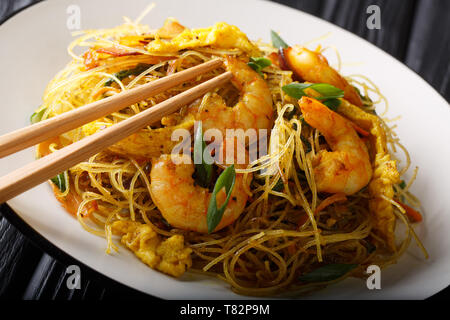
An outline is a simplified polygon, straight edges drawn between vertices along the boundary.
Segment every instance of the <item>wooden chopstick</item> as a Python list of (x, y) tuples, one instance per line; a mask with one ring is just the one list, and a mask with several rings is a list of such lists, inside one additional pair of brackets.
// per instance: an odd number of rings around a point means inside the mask
[(4, 202), (68, 169), (78, 163), (85, 160), (109, 146), (125, 138), (135, 132), (159, 120), (164, 116), (168, 115), (185, 105), (200, 97), (214, 88), (223, 84), (232, 78), (231, 72), (226, 72), (203, 83), (181, 93), (129, 118), (96, 133), (26, 165), (0, 178), (0, 203)]
[(212, 70), (222, 65), (222, 60), (215, 59), (199, 65), (135, 88), (120, 93), (59, 115), (18, 130), (6, 134), (0, 137), (0, 158), (1, 158), (76, 128), (138, 102), (144, 100), (149, 97), (155, 95), (204, 73)]

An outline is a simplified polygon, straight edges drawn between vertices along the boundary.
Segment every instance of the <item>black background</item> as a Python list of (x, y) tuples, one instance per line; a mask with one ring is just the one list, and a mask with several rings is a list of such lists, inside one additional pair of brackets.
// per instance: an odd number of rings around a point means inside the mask
[[(296, 8), (322, 18), (340, 26), (366, 39), (404, 63), (427, 81), (448, 101), (450, 100), (450, 66), (449, 62), (450, 52), (450, 1), (445, 0), (277, 0), (277, 2)], [(75, 300), (85, 299), (104, 300), (117, 298), (134, 299), (155, 299), (122, 285), (95, 272), (75, 261), (55, 248), (43, 239), (38, 237), (16, 217), (6, 205), (0, 207), (0, 299), (42, 299)], [(38, 1), (34, 0), (0, 0), (0, 23), (19, 10)], [(69, 290), (66, 286), (66, 267), (71, 264), (77, 264), (82, 266), (81, 290)], [(369, 30), (366, 26), (366, 8), (374, 3), (381, 8), (381, 30)], [(434, 296), (430, 299), (450, 299), (450, 287)]]

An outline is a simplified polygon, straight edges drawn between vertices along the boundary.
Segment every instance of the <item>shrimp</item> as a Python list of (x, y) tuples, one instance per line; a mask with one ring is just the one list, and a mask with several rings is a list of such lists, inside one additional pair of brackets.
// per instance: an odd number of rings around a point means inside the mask
[[(228, 107), (222, 97), (216, 94), (209, 96), (205, 104), (191, 106), (188, 111), (189, 116), (194, 115), (195, 119), (202, 122), (202, 126), (205, 131), (209, 129), (219, 129), (225, 138), (220, 147), (219, 157), (226, 155), (225, 162), (218, 159), (220, 163), (242, 162), (242, 153), (233, 152), (233, 158), (229, 157), (225, 151), (227, 144), (236, 147), (236, 143), (241, 146), (245, 157), (244, 164), (235, 164), (236, 168), (247, 168), (248, 153), (243, 146), (245, 143), (240, 136), (227, 137), (225, 129), (270, 129), (273, 121), (272, 97), (269, 89), (263, 78), (245, 63), (235, 58), (227, 57), (225, 61), (225, 68), (233, 74), (232, 82), (239, 90), (241, 95), (238, 102), (232, 107)], [(179, 164), (175, 164), (169, 155), (163, 155), (157, 159), (152, 161), (152, 169), (150, 174), (152, 199), (168, 223), (177, 228), (204, 233), (208, 232), (206, 216), (211, 195), (208, 189), (196, 185), (193, 178), (194, 168), (189, 155), (182, 155)], [(248, 197), (246, 191), (251, 180), (251, 174), (244, 180), (244, 175), (237, 173), (231, 196), (221, 220), (215, 231), (219, 230), (234, 222), (244, 210)], [(226, 198), (226, 193), (224, 189), (217, 194), (217, 204), (220, 208)]]
[(360, 96), (357, 92), (354, 87), (349, 84), (337, 71), (330, 66), (327, 60), (324, 56), (317, 52), (309, 50), (301, 46), (295, 46), (284, 49), (283, 51), (286, 62), (289, 68), (299, 77), (306, 81), (314, 83), (328, 83), (344, 91), (344, 98), (353, 104), (361, 107), (363, 104)]
[(324, 137), (333, 152), (322, 150), (313, 158), (312, 163), (315, 178), (318, 191), (323, 192), (335, 193), (342, 192), (347, 195), (351, 195), (357, 192), (369, 183), (373, 172), (367, 148), (363, 141), (358, 136), (350, 121), (330, 109), (318, 101), (314, 99), (303, 96), (299, 103), (301, 109), (305, 120), (308, 124), (317, 129)]
[[(189, 155), (180, 155), (180, 161), (174, 162), (170, 155), (163, 155), (152, 162), (152, 168), (150, 173), (151, 183), (150, 189), (152, 198), (162, 215), (172, 227), (204, 233), (208, 233), (207, 220), (207, 212), (210, 199), (212, 195), (209, 190), (200, 186), (196, 185), (193, 177), (194, 171), (194, 165)], [(234, 222), (244, 210), (248, 197), (245, 191), (245, 184), (247, 184), (247, 189), (251, 179), (251, 174), (244, 180), (244, 175), (237, 172), (234, 187), (222, 218), (220, 222), (214, 231), (217, 231)], [(221, 145), (219, 162), (229, 164), (235, 160), (224, 157), (226, 142)], [(226, 193), (224, 188), (216, 196), (218, 207), (222, 206), (226, 199)], [(241, 164), (235, 164), (235, 168), (243, 168), (247, 165)]]
[(222, 97), (216, 94), (211, 95), (208, 99), (206, 106), (195, 107), (191, 108), (190, 112), (195, 114), (197, 120), (202, 121), (202, 125), (205, 130), (212, 129), (219, 129), (224, 135), (226, 129), (241, 129), (245, 130), (250, 129), (271, 129), (273, 120), (272, 95), (264, 79), (256, 72), (245, 63), (232, 57), (225, 58), (225, 68), (233, 74), (232, 82), (241, 94), (238, 102), (232, 107), (228, 107)]

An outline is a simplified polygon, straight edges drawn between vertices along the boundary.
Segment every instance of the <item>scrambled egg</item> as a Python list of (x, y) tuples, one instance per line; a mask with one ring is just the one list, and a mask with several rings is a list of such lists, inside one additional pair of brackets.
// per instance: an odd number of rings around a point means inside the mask
[(370, 148), (371, 158), (373, 159), (374, 173), (371, 181), (369, 184), (369, 191), (371, 198), (369, 201), (369, 208), (374, 218), (374, 226), (375, 232), (385, 240), (390, 250), (394, 251), (396, 250), (394, 230), (396, 220), (392, 204), (379, 196), (383, 195), (389, 198), (393, 198), (394, 194), (393, 185), (399, 182), (400, 178), (396, 165), (396, 161), (391, 159), (387, 149), (386, 135), (379, 119), (375, 116), (362, 111), (359, 107), (355, 106), (344, 100), (343, 100), (339, 107), (338, 112), (353, 121), (363, 129), (369, 131), (371, 134)]
[(260, 56), (261, 54), (257, 46), (251, 43), (245, 34), (240, 29), (233, 25), (230, 25), (224, 22), (218, 22), (213, 26), (208, 28), (192, 29), (186, 29), (182, 32), (170, 40), (156, 39), (147, 45), (147, 50), (151, 53), (160, 54), (175, 53), (184, 49), (190, 49), (209, 46), (210, 47), (220, 49), (232, 49), (237, 48), (251, 56)]
[(161, 240), (157, 233), (149, 225), (131, 221), (117, 221), (112, 224), (112, 229), (114, 234), (122, 235), (121, 242), (134, 252), (137, 257), (150, 267), (176, 277), (181, 276), (192, 264), (191, 255), (192, 249), (184, 247), (184, 239), (182, 235), (174, 235), (165, 240)]

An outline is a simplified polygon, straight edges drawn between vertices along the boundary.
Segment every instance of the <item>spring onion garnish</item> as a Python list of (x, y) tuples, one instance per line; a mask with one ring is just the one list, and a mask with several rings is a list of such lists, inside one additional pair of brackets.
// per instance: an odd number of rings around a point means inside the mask
[[(207, 219), (208, 233), (213, 232), (216, 227), (220, 222), (222, 218), (224, 212), (229, 201), (235, 182), (236, 174), (235, 169), (233, 164), (224, 170), (218, 178), (214, 187), (212, 195), (210, 201), (207, 213)], [(217, 208), (217, 201), (216, 197), (218, 193), (224, 187), (227, 195), (227, 197), (224, 204), (219, 208)]]
[(300, 136), (301, 140), (305, 146), (305, 153), (309, 153), (312, 149), (312, 147), (308, 139), (307, 139), (301, 135)]
[(304, 96), (308, 96), (304, 89), (310, 88), (316, 91), (321, 94), (321, 97), (315, 98), (321, 100), (335, 98), (340, 98), (344, 96), (343, 90), (337, 88), (329, 84), (323, 83), (301, 83), (295, 82), (284, 86), (282, 88), (285, 93), (294, 98), (299, 99)]
[(30, 117), (30, 123), (33, 124), (40, 122), (42, 119), (42, 117), (46, 110), (46, 108), (44, 108), (37, 112), (34, 112)]
[(205, 141), (203, 140), (202, 123), (198, 121), (198, 126), (194, 138), (194, 152), (195, 174), (195, 179), (198, 184), (203, 187), (207, 188), (211, 182), (212, 174), (212, 165), (205, 162), (204, 156), (204, 151), (206, 147)]
[(250, 62), (248, 62), (248, 65), (262, 76), (262, 70), (272, 64), (270, 60), (266, 58), (262, 57), (250, 57)]
[(335, 280), (343, 276), (358, 266), (357, 264), (329, 264), (314, 270), (299, 277), (299, 280), (303, 282), (323, 282)]
[(330, 109), (333, 111), (336, 111), (338, 108), (341, 102), (339, 99), (334, 98), (330, 99), (321, 102), (325, 105)]
[(371, 100), (369, 96), (364, 96), (361, 92), (356, 86), (352, 86), (358, 94), (360, 97), (364, 105), (369, 106), (373, 105), (373, 101)]
[(63, 173), (61, 173), (56, 176), (52, 178), (51, 179), (51, 180), (58, 188), (61, 192), (65, 192), (67, 187), (66, 182), (65, 174)]
[[(282, 87), (282, 90), (288, 95), (296, 99), (299, 99), (304, 96), (308, 96), (314, 98), (318, 100), (322, 100), (322, 103), (328, 107), (332, 110), (335, 111), (340, 104), (340, 100), (338, 98), (344, 97), (344, 91), (329, 84), (323, 83), (301, 83), (295, 82), (289, 84)], [(304, 90), (308, 88), (311, 88), (320, 94), (322, 96), (316, 97), (308, 95)]]
[(376, 251), (376, 246), (369, 241), (365, 241), (364, 244), (366, 248), (368, 253), (370, 254)]
[[(152, 65), (139, 63), (137, 66), (131, 69), (122, 70), (114, 74), (114, 76), (121, 80), (129, 76), (134, 75), (136, 76), (142, 73), (149, 68)], [(105, 82), (104, 86), (111, 86), (114, 82), (115, 81), (111, 78)]]
[(283, 179), (279, 179), (276, 183), (272, 189), (273, 191), (282, 192), (284, 189), (284, 184), (282, 180)]
[(289, 46), (275, 31), (271, 30), (271, 39), (273, 47), (280, 49), (281, 48), (288, 48)]

